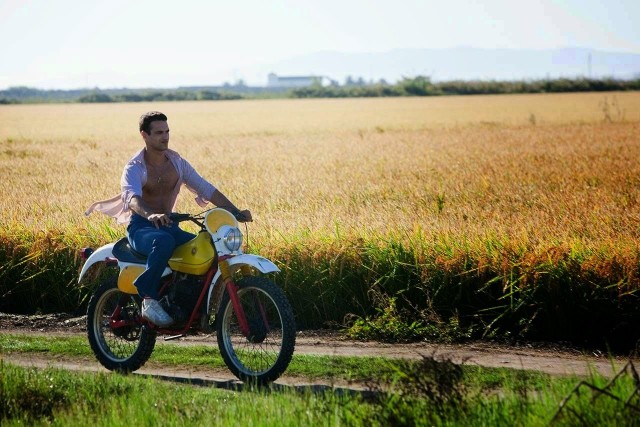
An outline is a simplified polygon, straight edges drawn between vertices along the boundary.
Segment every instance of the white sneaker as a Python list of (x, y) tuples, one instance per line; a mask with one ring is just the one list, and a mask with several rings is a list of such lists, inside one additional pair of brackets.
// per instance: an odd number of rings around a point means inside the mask
[(141, 312), (143, 318), (160, 327), (165, 327), (170, 325), (173, 323), (173, 319), (168, 315), (157, 300), (149, 298), (144, 298), (142, 304), (142, 314)]

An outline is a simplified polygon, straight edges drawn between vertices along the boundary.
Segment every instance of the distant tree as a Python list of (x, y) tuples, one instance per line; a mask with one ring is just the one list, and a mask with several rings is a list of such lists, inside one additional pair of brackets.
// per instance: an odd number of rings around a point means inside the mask
[(418, 96), (423, 96), (436, 94), (432, 84), (430, 78), (425, 76), (416, 76), (418, 77), (410, 78), (404, 77), (398, 84), (399, 88), (401, 88), (407, 95)]
[(163, 100), (164, 93), (162, 92), (155, 91), (147, 94), (145, 98), (146, 98), (146, 101), (156, 101)]
[(4, 93), (9, 96), (17, 98), (34, 98), (43, 97), (44, 91), (37, 89), (24, 86), (17, 86), (15, 87), (11, 87), (7, 89)]
[(95, 92), (83, 96), (78, 99), (78, 102), (83, 103), (106, 103), (113, 102), (113, 100), (109, 95), (102, 93)]
[(208, 91), (204, 90), (206, 91), (200, 91), (198, 95), (198, 99), (203, 100), (217, 100), (221, 99), (221, 97), (220, 93), (213, 91)]
[(118, 97), (120, 101), (125, 102), (141, 102), (145, 100), (143, 96), (139, 94), (135, 93), (132, 93), (128, 94), (123, 94)]

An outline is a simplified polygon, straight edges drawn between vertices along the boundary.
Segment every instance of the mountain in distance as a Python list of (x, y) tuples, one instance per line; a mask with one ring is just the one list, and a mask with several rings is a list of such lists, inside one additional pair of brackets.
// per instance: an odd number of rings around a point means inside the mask
[(361, 77), (368, 81), (378, 81), (382, 78), (391, 84), (404, 77), (427, 76), (434, 81), (467, 80), (528, 80), (570, 78), (588, 78), (599, 79), (603, 78), (626, 79), (640, 78), (640, 54), (604, 51), (586, 48), (569, 48), (541, 50), (491, 49), (465, 47), (444, 49), (399, 49), (377, 53), (346, 53), (327, 51), (303, 55), (262, 66), (254, 71), (256, 76), (261, 72), (263, 80), (268, 73), (272, 72), (280, 76), (311, 75), (324, 76), (342, 83), (349, 75), (353, 78)]

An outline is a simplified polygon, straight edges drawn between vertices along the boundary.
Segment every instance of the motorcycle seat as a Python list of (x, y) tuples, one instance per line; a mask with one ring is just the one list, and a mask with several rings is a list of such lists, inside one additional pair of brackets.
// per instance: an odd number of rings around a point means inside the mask
[(114, 246), (112, 250), (113, 256), (117, 259), (122, 262), (136, 263), (145, 265), (148, 257), (134, 250), (129, 243), (128, 239), (126, 237), (119, 240)]

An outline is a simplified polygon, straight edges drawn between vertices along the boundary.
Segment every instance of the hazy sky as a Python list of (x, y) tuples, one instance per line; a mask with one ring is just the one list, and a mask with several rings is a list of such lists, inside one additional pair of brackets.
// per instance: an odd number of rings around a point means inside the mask
[(154, 0), (0, 0), (0, 89), (21, 85), (43, 88), (118, 87), (174, 87), (182, 85), (214, 85), (243, 79), (250, 84), (266, 84), (266, 76), (253, 75), (251, 69), (294, 56), (321, 51), (356, 52), (382, 52), (400, 48), (442, 48), (462, 46), (489, 48), (510, 48), (545, 49), (571, 46), (640, 53), (640, 0), (543, 0), (535, 1), (491, 0), (298, 0)]

